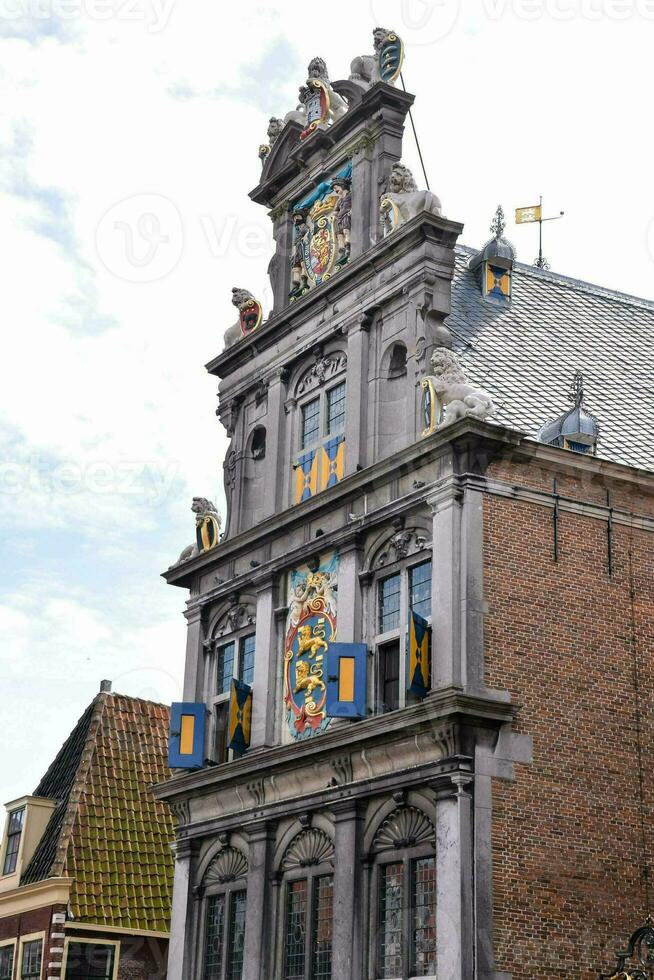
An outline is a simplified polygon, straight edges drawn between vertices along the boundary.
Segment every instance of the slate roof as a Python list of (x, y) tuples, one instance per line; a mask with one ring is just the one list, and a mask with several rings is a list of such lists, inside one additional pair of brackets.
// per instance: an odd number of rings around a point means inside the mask
[(112, 693), (100, 693), (86, 710), (33, 794), (60, 801), (22, 878), (21, 885), (59, 875), (73, 878), (70, 903), (75, 920), (112, 927), (168, 932), (172, 891), (173, 863), (170, 845), (174, 838), (173, 819), (167, 804), (155, 800), (147, 787), (171, 777), (167, 764), (169, 707)]
[(576, 369), (584, 373), (585, 407), (600, 422), (601, 434), (598, 456), (635, 467), (654, 470), (654, 303), (519, 263), (514, 266), (512, 304), (501, 308), (484, 300), (475, 275), (466, 267), (475, 250), (460, 246), (456, 250), (456, 267), (452, 296), (452, 311), (446, 322), (454, 338), (454, 346), (472, 382), (488, 389), (498, 404), (497, 421), (520, 429), (533, 438), (544, 422), (555, 418), (571, 406), (569, 392)]

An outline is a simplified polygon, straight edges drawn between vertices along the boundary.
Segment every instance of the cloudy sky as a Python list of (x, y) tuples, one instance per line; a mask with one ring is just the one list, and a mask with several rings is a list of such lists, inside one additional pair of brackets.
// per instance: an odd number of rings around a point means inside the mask
[[(0, 520), (1, 524), (0, 669), (4, 734), (0, 744), (0, 782), (5, 801), (29, 793), (105, 676), (118, 691), (169, 702), (179, 696), (184, 647), (183, 592), (164, 585), (159, 575), (194, 537), (190, 500), (195, 493), (220, 500), (223, 436), (215, 415), (215, 384), (202, 367), (222, 347), (221, 334), (235, 319), (229, 300), (232, 285), (248, 287), (269, 304), (270, 223), (264, 210), (247, 200), (260, 169), (257, 153), (269, 117), (292, 109), (310, 57), (325, 56), (333, 79), (347, 76), (351, 57), (369, 51), (371, 30), (377, 23), (401, 32), (408, 46), (404, 80), (417, 97), (415, 116), (431, 181), (449, 216), (465, 222), (464, 243), (483, 244), (495, 208), (533, 204), (543, 193), (547, 212), (567, 214), (547, 227), (546, 250), (554, 270), (646, 297), (654, 296), (654, 192), (652, 188), (651, 54), (654, 37), (654, 0), (333, 0), (329, 5), (219, 3), (214, 0), (0, 0), (0, 234), (3, 355), (0, 361)], [(507, 228), (524, 262), (536, 257), (536, 227)], [(418, 170), (412, 137), (407, 133), (405, 161)]]

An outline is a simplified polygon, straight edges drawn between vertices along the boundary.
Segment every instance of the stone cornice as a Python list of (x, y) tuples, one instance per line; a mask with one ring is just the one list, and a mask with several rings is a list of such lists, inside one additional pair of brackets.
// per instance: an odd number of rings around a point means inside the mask
[(54, 877), (30, 884), (20, 885), (5, 892), (0, 892), (0, 919), (12, 915), (19, 915), (29, 911), (52, 905), (68, 905), (71, 888), (74, 882), (74, 878)]

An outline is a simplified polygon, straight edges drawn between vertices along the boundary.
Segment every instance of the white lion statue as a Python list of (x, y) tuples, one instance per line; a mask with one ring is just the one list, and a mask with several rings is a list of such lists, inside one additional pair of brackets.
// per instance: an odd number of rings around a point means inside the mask
[(333, 88), (330, 81), (325, 61), (318, 57), (311, 61), (308, 68), (308, 76), (306, 84), (300, 87), (299, 94), (299, 103), (296, 109), (287, 113), (284, 119), (284, 123), (293, 120), (301, 124), (304, 130), (309, 127), (308, 111), (308, 103), (321, 87), (328, 101), (326, 118), (319, 124), (322, 129), (335, 122), (348, 111), (348, 105), (345, 101)]
[(185, 548), (178, 560), (178, 564), (187, 561), (199, 555), (201, 551), (209, 550), (218, 543), (222, 520), (214, 504), (206, 498), (193, 497), (192, 510), (196, 517), (196, 532), (197, 538), (196, 543)]
[(419, 189), (410, 169), (400, 163), (395, 163), (388, 178), (387, 189), (381, 197), (380, 208), (382, 229), (385, 236), (396, 230), (416, 216), (419, 212), (427, 212), (442, 216), (441, 201), (433, 192)]
[(380, 51), (390, 32), (386, 28), (376, 27), (373, 32), (374, 54), (356, 57), (351, 64), (351, 73), (349, 78), (365, 88), (371, 87), (382, 79), (379, 67)]
[(229, 348), (242, 339), (243, 335), (241, 324), (240, 312), (244, 310), (248, 305), (256, 301), (254, 296), (248, 290), (236, 287), (232, 288), (232, 303), (239, 311), (239, 318), (236, 323), (225, 331), (225, 348)]
[(488, 392), (470, 385), (455, 353), (448, 348), (436, 348), (431, 358), (431, 366), (433, 373), (426, 380), (430, 381), (434, 391), (443, 409), (443, 416), (438, 427), (440, 429), (466, 416), (470, 416), (484, 420), (496, 414), (496, 409), (491, 396)]

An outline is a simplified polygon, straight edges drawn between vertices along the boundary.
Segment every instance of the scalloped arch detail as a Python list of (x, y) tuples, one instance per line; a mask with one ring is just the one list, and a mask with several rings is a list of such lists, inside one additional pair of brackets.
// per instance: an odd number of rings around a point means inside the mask
[(317, 866), (328, 861), (332, 861), (334, 854), (334, 844), (327, 834), (315, 827), (301, 832), (293, 839), (286, 852), (282, 865), (283, 871), (288, 871)]
[(206, 871), (203, 881), (205, 887), (217, 884), (223, 885), (246, 876), (248, 869), (248, 861), (241, 851), (234, 848), (228, 847), (223, 850), (213, 860)]
[(435, 843), (435, 829), (431, 820), (420, 810), (412, 806), (406, 806), (396, 810), (386, 818), (378, 830), (373, 843), (373, 849), (378, 851), (419, 846), (425, 843)]

